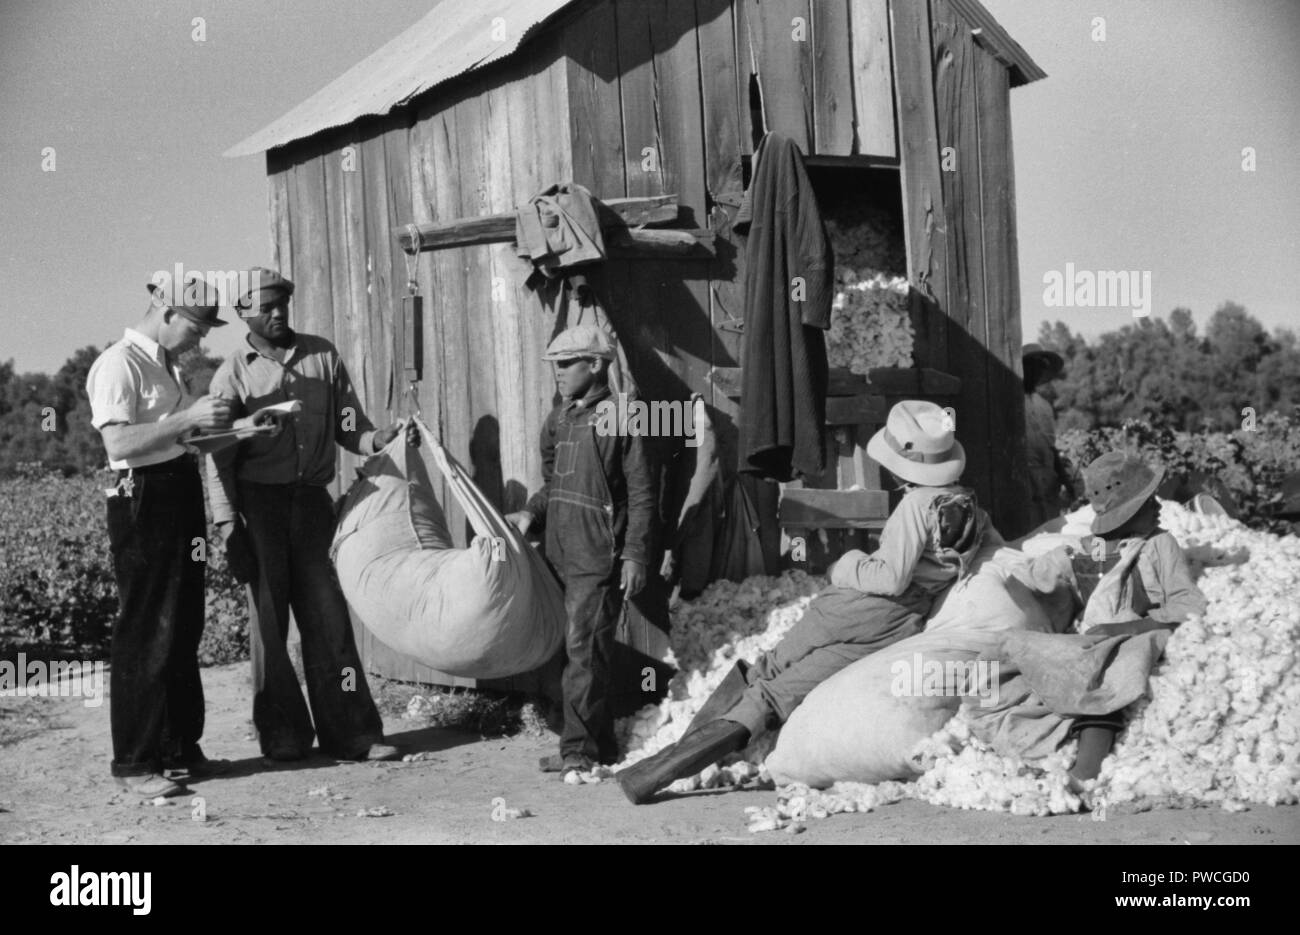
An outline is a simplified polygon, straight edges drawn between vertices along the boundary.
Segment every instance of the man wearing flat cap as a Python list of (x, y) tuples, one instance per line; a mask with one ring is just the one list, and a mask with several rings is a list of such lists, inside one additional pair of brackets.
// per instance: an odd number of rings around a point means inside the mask
[(206, 537), (202, 483), (197, 461), (180, 440), (196, 430), (221, 430), (231, 427), (231, 406), (226, 400), (192, 396), (178, 365), (179, 355), (196, 346), (212, 327), (222, 326), (216, 288), (196, 275), (175, 283), (162, 276), (149, 283), (150, 305), (142, 318), (94, 361), (86, 380), (94, 427), (101, 433), (116, 484), (107, 489), (107, 524), (120, 605), (111, 636), (110, 715), (113, 752), (111, 771), (125, 789), (148, 798), (181, 794), (186, 790), (174, 778), (198, 778), (215, 770), (199, 746), (205, 715), (197, 652), (204, 624), (205, 563), (193, 560), (194, 542)]
[[(327, 486), (336, 474), (335, 444), (364, 457), (381, 450), (399, 434), (399, 424), (377, 431), (366, 416), (336, 348), (325, 338), (294, 331), (287, 321), (294, 284), (274, 270), (255, 268), (235, 305), (249, 330), (246, 342), (224, 362), (213, 377), (210, 392), (229, 401), (234, 413), (242, 414), (280, 403), (301, 403), (301, 408), (277, 436), (253, 438), (208, 458), (212, 514), (223, 536), (232, 573), (247, 585), (254, 687), (253, 718), (264, 757), (273, 762), (300, 760), (309, 755), (315, 735), (323, 752), (340, 759), (388, 759), (399, 751), (382, 743), (382, 723), (370, 693), (355, 644), (346, 601), (338, 585), (329, 554), (335, 521)], [(300, 632), (310, 714), (286, 647), (291, 608)]]

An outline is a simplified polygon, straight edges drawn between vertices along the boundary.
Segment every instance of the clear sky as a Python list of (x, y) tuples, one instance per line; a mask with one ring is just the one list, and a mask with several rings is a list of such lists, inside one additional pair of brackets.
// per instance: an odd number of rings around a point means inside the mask
[[(433, 0), (186, 0), (182, 2), (0, 0), (0, 360), (13, 358), (20, 370), (55, 370), (78, 346), (109, 343), (145, 305), (144, 282), (158, 268), (235, 269), (268, 262), (270, 254), (263, 158), (224, 159), (221, 152), (295, 105), (423, 15)], [(1043, 273), (1054, 270), (1150, 270), (1155, 315), (1187, 305), (1201, 323), (1224, 299), (1239, 301), (1269, 326), (1300, 322), (1300, 0), (986, 0), (986, 6), (1050, 75), (1012, 94), (1024, 331), (1030, 339), (1047, 312), (1089, 336), (1132, 320), (1127, 311), (1043, 307)], [(208, 346), (224, 355), (244, 331), (236, 322)], [(1242, 172), (1242, 148), (1255, 147), (1257, 171)], [(1105, 18), (1105, 42), (1093, 41), (1095, 16)], [(45, 148), (54, 149), (55, 172), (41, 171)], [(203, 17), (204, 41), (195, 41), (195, 17)]]
[[(1088, 336), (1132, 322), (1131, 310), (1044, 307), (1044, 273), (1066, 269), (1151, 271), (1152, 314), (1162, 315), (1179, 306), (1191, 308), (1199, 325), (1225, 300), (1237, 301), (1268, 326), (1300, 327), (1300, 0), (983, 0), (988, 9), (1049, 76), (1011, 92), (1023, 331), (1032, 341), (1043, 318), (1058, 319)], [(1242, 172), (1242, 149), (1255, 148), (1256, 171)], [(1094, 41), (1094, 17), (1104, 18), (1105, 41)]]

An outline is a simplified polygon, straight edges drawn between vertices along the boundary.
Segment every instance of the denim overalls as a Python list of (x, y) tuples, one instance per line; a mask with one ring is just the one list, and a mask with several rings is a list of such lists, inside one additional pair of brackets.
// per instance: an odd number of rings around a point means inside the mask
[(640, 438), (597, 433), (598, 403), (609, 398), (609, 388), (599, 388), (580, 400), (563, 402), (544, 428), (543, 456), (553, 444), (547, 488), (529, 504), (535, 514), (545, 502), (545, 554), (564, 584), (568, 624), (566, 644), (567, 662), (563, 673), (564, 721), (560, 755), (583, 755), (597, 761), (612, 762), (618, 755), (607, 699), (615, 632), (623, 597), (620, 588), (620, 557), (645, 562), (653, 497)]

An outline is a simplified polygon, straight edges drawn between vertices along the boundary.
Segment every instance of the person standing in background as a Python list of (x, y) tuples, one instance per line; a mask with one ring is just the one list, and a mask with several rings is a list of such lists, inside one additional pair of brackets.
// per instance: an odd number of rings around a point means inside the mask
[(1056, 447), (1056, 428), (1053, 401), (1056, 395), (1054, 383), (1064, 375), (1064, 361), (1060, 354), (1036, 344), (1029, 344), (1023, 348), (1023, 383), (1025, 394), (1026, 448), (1031, 490), (1029, 529), (1035, 529), (1058, 515), (1074, 498), (1074, 486), (1068, 468)]

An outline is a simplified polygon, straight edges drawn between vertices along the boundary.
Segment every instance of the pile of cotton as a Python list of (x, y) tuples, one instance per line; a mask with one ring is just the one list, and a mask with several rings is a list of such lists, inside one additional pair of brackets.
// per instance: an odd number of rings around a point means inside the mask
[(908, 280), (903, 276), (888, 277), (878, 274), (867, 279), (841, 281), (837, 275), (837, 287), (832, 304), (831, 325), (826, 336), (827, 360), (832, 367), (844, 367), (857, 374), (867, 375), (872, 368), (911, 367), (914, 337), (908, 306)]
[[(627, 753), (621, 765), (629, 765), (680, 739), (687, 725), (739, 658), (752, 663), (762, 653), (774, 647), (800, 617), (814, 595), (825, 586), (825, 579), (792, 569), (777, 577), (757, 576), (738, 583), (718, 580), (692, 601), (681, 601), (672, 606), (671, 663), (679, 669), (670, 684), (666, 699), (659, 706), (648, 706), (617, 724), (621, 748)], [(754, 780), (760, 773), (756, 765), (766, 750), (757, 746), (736, 763), (681, 781), (672, 788), (677, 791)]]
[(866, 375), (870, 369), (882, 367), (911, 367), (914, 336), (909, 313), (905, 260), (898, 253), (899, 238), (887, 215), (871, 207), (859, 205), (826, 223), (835, 256), (835, 292), (832, 305), (831, 324), (826, 336), (828, 363), (834, 367), (844, 367), (857, 374)]
[(1114, 753), (1104, 762), (1096, 793), (1106, 804), (1133, 803), (1137, 806), (1215, 803), (1234, 811), (1253, 803), (1272, 805), (1300, 801), (1300, 672), (1296, 654), (1300, 641), (1300, 538), (1254, 531), (1227, 517), (1199, 515), (1168, 501), (1162, 505), (1161, 525), (1176, 537), (1195, 566), (1204, 569), (1197, 583), (1209, 601), (1206, 614), (1181, 625), (1168, 640), (1164, 660), (1150, 679), (1150, 698), (1137, 703), (1128, 711), (1129, 725)]
[[(1300, 538), (1254, 531), (1227, 517), (1201, 515), (1172, 502), (1162, 502), (1161, 525), (1175, 536), (1187, 555), (1209, 604), (1205, 615), (1182, 624), (1169, 638), (1164, 657), (1150, 679), (1150, 696), (1127, 709), (1127, 727), (1090, 792), (1092, 807), (1123, 811), (1165, 806), (1219, 805), (1227, 810), (1300, 802), (1300, 669), (1295, 662), (1300, 639)], [(958, 808), (1005, 811), (1022, 816), (1077, 812), (1082, 801), (1068, 789), (1066, 772), (1076, 754), (1073, 743), (1035, 763), (999, 755), (971, 735), (963, 712), (959, 712), (943, 729), (919, 745), (912, 755), (926, 772), (914, 782), (871, 785), (840, 782), (821, 792), (798, 785), (781, 788), (775, 807), (747, 809), (750, 831), (797, 830), (804, 821), (846, 811), (864, 811), (907, 798)]]
[(748, 830), (754, 833), (779, 830), (796, 831), (807, 821), (845, 812), (866, 812), (907, 798), (965, 810), (1006, 811), (1016, 815), (1046, 815), (1078, 812), (1082, 800), (1069, 790), (1067, 770), (1074, 758), (1074, 744), (1067, 745), (1049, 758), (1033, 763), (999, 755), (972, 735), (963, 711), (959, 711), (940, 731), (918, 744), (912, 755), (923, 775), (911, 782), (892, 781), (873, 784), (839, 781), (823, 791), (798, 783), (780, 788), (775, 807), (746, 807)]

